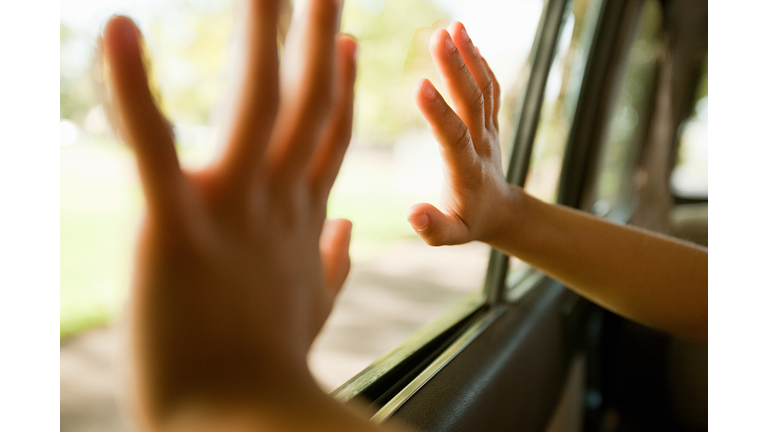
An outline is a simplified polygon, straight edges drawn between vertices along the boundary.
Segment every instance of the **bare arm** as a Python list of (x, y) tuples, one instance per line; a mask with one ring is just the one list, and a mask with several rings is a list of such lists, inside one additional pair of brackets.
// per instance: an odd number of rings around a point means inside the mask
[(498, 141), (499, 86), (491, 70), (475, 48), (460, 23), (452, 23), (447, 31), (439, 30), (433, 36), (430, 50), (453, 103), (452, 109), (425, 79), (416, 87), (416, 102), (439, 143), (446, 174), (440, 209), (425, 203), (412, 206), (408, 213), (409, 222), (426, 243), (434, 246), (456, 244), (478, 240), (518, 257), (564, 283), (587, 298), (621, 315), (647, 325), (680, 335), (706, 341), (708, 328), (707, 319), (707, 252), (704, 248), (653, 233), (612, 223), (572, 209), (544, 203), (528, 195), (518, 187), (509, 185), (504, 180)]
[(527, 262), (564, 283), (589, 299), (629, 319), (676, 334), (706, 342), (708, 329), (708, 250), (696, 245), (644, 230), (616, 224), (566, 207), (547, 204), (525, 194), (518, 189), (513, 192), (519, 197), (514, 208), (520, 218), (520, 225), (502, 225), (499, 232), (489, 244)]

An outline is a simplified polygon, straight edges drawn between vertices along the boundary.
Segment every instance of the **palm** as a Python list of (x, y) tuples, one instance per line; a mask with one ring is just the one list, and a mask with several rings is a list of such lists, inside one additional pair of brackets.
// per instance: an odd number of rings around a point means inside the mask
[(424, 203), (413, 206), (409, 211), (409, 220), (425, 241), (432, 245), (459, 244), (474, 240), (488, 240), (494, 229), (494, 207), (510, 193), (502, 171), (498, 137), (499, 85), (487, 64), (473, 45), (461, 24), (453, 23), (447, 31), (439, 30), (432, 37), (430, 51), (453, 103), (451, 108), (428, 80), (422, 80), (417, 86), (416, 101), (438, 142), (444, 164), (444, 181), (441, 199), (441, 210)]
[(225, 150), (216, 162), (200, 172), (186, 173), (180, 168), (169, 128), (150, 94), (140, 51), (140, 35), (129, 18), (112, 18), (104, 30), (104, 45), (110, 73), (109, 82), (119, 120), (120, 133), (134, 150), (147, 203), (147, 215), (140, 235), (132, 300), (132, 343), (142, 407), (168, 407), (185, 394), (214, 391), (230, 394), (244, 388), (259, 388), (279, 376), (281, 370), (306, 370), (305, 355), (330, 310), (331, 304), (349, 269), (348, 247), (351, 224), (345, 220), (325, 221), (327, 199), (349, 141), (351, 126), (355, 43), (350, 38), (336, 35), (338, 10), (333, 2), (312, 1), (305, 19), (290, 33), (282, 57), (293, 61), (279, 66), (276, 39), (278, 1), (251, 1), (242, 15), (247, 19), (244, 35), (244, 72), (240, 75), (225, 135)]

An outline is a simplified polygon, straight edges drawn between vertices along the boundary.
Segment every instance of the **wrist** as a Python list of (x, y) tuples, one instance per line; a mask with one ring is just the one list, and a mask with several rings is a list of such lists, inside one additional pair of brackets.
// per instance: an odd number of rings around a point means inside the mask
[[(268, 378), (254, 367), (251, 376), (243, 375), (241, 384), (236, 387), (211, 385), (195, 388), (166, 401), (149, 405), (139, 403), (137, 414), (142, 424), (148, 431), (195, 431), (242, 430), (272, 430), (275, 422), (290, 416), (292, 410), (326, 397), (325, 393), (319, 388), (307, 369), (273, 371)], [(233, 426), (222, 428), (222, 424)]]
[(511, 254), (523, 230), (523, 226), (529, 217), (527, 217), (530, 197), (520, 187), (510, 184), (506, 184), (498, 206), (493, 210), (492, 221), (492, 227), (487, 238), (482, 240), (489, 245), (506, 253)]
[(238, 395), (212, 398), (211, 397), (191, 399), (176, 407), (161, 420), (149, 426), (149, 430), (160, 432), (213, 432), (225, 430), (233, 431), (286, 430), (312, 430), (307, 427), (296, 427), (295, 412), (311, 412), (313, 407), (321, 404), (329, 397), (310, 382), (306, 385), (298, 387), (289, 385), (273, 389), (267, 394), (242, 396)]

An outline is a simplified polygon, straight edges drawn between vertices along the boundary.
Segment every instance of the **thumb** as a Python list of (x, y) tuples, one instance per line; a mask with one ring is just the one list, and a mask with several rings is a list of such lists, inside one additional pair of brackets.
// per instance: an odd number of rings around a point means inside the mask
[(329, 219), (324, 222), (323, 229), (321, 233), (319, 245), (326, 285), (331, 293), (335, 296), (341, 288), (348, 275), (351, 265), (349, 254), (349, 249), (351, 238), (352, 222), (346, 219)]
[(432, 246), (452, 245), (466, 243), (469, 239), (469, 230), (465, 223), (458, 216), (451, 214), (445, 214), (431, 204), (423, 203), (412, 206), (408, 211), (408, 222), (412, 227), (426, 243)]

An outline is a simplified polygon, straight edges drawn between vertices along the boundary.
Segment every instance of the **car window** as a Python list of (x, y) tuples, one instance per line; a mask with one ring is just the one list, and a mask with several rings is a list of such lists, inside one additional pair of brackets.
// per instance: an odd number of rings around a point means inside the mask
[(634, 175), (645, 126), (654, 88), (657, 55), (660, 41), (662, 13), (661, 6), (658, 1), (645, 1), (638, 27), (626, 60), (620, 68), (612, 102), (607, 115), (608, 123), (598, 157), (594, 204), (592, 204), (592, 213), (625, 222), (631, 211), (631, 207), (635, 189), (634, 184)]
[[(574, 116), (575, 109), (581, 89), (581, 84), (589, 50), (596, 27), (601, 4), (600, 0), (576, 0), (568, 4), (563, 17), (555, 55), (547, 79), (538, 127), (534, 141), (527, 175), (524, 186), (526, 192), (547, 202), (553, 203), (557, 201), (557, 193), (563, 159)], [(512, 256), (506, 282), (507, 289), (512, 290), (508, 296), (512, 301), (521, 296), (532, 286), (523, 283), (528, 277), (532, 270), (530, 266)]]
[[(490, 248), (480, 243), (435, 249), (422, 243), (404, 219), (409, 205), (424, 201), (438, 204), (442, 174), (438, 147), (413, 103), (413, 86), (418, 78), (429, 77), (440, 91), (443, 87), (427, 51), (431, 32), (460, 18), (499, 79), (502, 87), (501, 134), (503, 142), (510, 142), (518, 92), (526, 87), (526, 64), (545, 2), (541, 0), (456, 2), (448, 0), (346, 0), (341, 28), (359, 39), (357, 91), (352, 143), (329, 201), (328, 216), (350, 218), (354, 224), (351, 249), (352, 272), (338, 299), (338, 305), (312, 351), (309, 363), (323, 389), (334, 389), (426, 324), (482, 289)], [(136, 18), (153, 56), (152, 77), (160, 91), (160, 104), (174, 125), (181, 164), (189, 168), (202, 166), (216, 154), (218, 96), (227, 85), (235, 3), (209, 0), (98, 3), (69, 0), (61, 2), (61, 279), (61, 338), (115, 321), (122, 310), (128, 291), (133, 240), (142, 214), (142, 198), (131, 154), (111, 133), (99, 97), (100, 86), (95, 41), (106, 18), (117, 11)]]
[[(500, 133), (502, 141), (513, 134), (513, 112), (526, 78), (524, 71), (543, 6), (540, 0), (513, 2), (486, 0), (472, 3), (437, 0), (346, 1), (341, 30), (354, 34), (360, 42), (359, 69), (353, 142), (329, 201), (329, 217), (348, 217), (355, 223), (352, 248), (355, 264), (347, 286), (310, 356), (310, 366), (321, 384), (328, 390), (339, 386), (418, 330), (470, 295), (481, 293), (491, 248), (481, 243), (435, 248), (425, 245), (405, 222), (405, 209), (418, 202), (438, 204), (443, 175), (438, 146), (413, 101), (413, 87), (419, 78), (428, 77), (442, 93), (443, 85), (427, 51), (432, 31), (460, 18), (499, 79), (502, 89)], [(514, 36), (498, 38), (498, 28), (513, 28)]]
[(557, 48), (547, 81), (539, 123), (535, 138), (525, 185), (525, 189), (529, 194), (548, 202), (556, 202), (561, 166), (580, 90), (588, 53), (597, 22), (601, 1), (595, 0), (575, 0), (568, 5), (562, 23)]
[(692, 114), (680, 127), (679, 137), (680, 141), (674, 166), (670, 179), (670, 187), (673, 194), (678, 197), (692, 199), (708, 199), (708, 193), (708, 66), (708, 57), (705, 55), (702, 74), (696, 92), (694, 108)]

